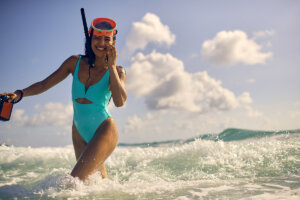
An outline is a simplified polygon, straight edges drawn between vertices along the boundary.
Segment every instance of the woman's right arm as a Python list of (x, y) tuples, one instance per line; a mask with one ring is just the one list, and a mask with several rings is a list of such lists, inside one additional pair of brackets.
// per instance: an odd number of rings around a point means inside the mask
[[(36, 95), (39, 94), (43, 93), (63, 80), (71, 73), (73, 72), (77, 62), (78, 58), (78, 56), (72, 56), (67, 59), (64, 62), (56, 71), (42, 81), (35, 83), (28, 87), (24, 89), (23, 88), (24, 95), (23, 93), (23, 97)], [(10, 97), (9, 102), (10, 102), (15, 99), (16, 100), (20, 99), (21, 94), (19, 92), (15, 92), (13, 93), (6, 93), (0, 94), (1, 95), (7, 95)]]

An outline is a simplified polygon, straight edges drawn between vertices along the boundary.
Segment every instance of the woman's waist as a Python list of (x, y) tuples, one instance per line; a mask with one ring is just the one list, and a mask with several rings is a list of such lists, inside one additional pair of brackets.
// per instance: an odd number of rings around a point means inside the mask
[(75, 100), (73, 100), (73, 106), (74, 112), (89, 113), (94, 113), (103, 112), (101, 111), (105, 112), (109, 112), (107, 108), (107, 105), (104, 103), (93, 103), (95, 102), (87, 104), (79, 103)]
[(90, 95), (82, 94), (84, 95), (72, 94), (72, 99), (73, 103), (75, 101), (79, 103), (86, 104), (102, 104), (106, 105), (108, 104), (111, 97), (111, 95), (110, 94), (106, 95), (98, 96)]
[(109, 102), (110, 98), (108, 95), (107, 97), (105, 96), (96, 98), (84, 96), (78, 96), (72, 95), (72, 99), (73, 103), (75, 102), (80, 104), (87, 105), (93, 104), (101, 106), (106, 106)]

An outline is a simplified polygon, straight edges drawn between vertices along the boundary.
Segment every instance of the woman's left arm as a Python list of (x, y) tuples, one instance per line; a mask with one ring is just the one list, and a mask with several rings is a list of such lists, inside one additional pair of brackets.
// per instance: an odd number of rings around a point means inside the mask
[(112, 95), (113, 101), (116, 107), (120, 107), (123, 106), (127, 98), (127, 94), (125, 88), (126, 76), (124, 68), (116, 65), (117, 56), (117, 52), (115, 47), (111, 44), (108, 49), (108, 66), (110, 74), (110, 84), (109, 88), (112, 93)]

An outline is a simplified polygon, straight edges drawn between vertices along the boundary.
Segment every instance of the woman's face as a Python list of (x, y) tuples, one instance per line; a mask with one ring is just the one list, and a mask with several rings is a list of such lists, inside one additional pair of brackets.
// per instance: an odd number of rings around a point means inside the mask
[(92, 42), (91, 46), (93, 51), (96, 56), (101, 57), (105, 55), (106, 55), (106, 47), (109, 45), (115, 45), (115, 40), (114, 42), (113, 37), (103, 36), (93, 36), (92, 38)]

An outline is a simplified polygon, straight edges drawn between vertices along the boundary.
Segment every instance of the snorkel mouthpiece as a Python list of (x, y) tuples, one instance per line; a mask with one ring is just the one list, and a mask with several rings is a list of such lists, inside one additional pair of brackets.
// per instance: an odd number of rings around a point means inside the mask
[(116, 23), (114, 20), (107, 18), (97, 18), (93, 20), (91, 26), (89, 30), (89, 34), (91, 34), (91, 30), (93, 29), (93, 35), (98, 36), (109, 36), (107, 37), (115, 36), (117, 33), (117, 29)]

